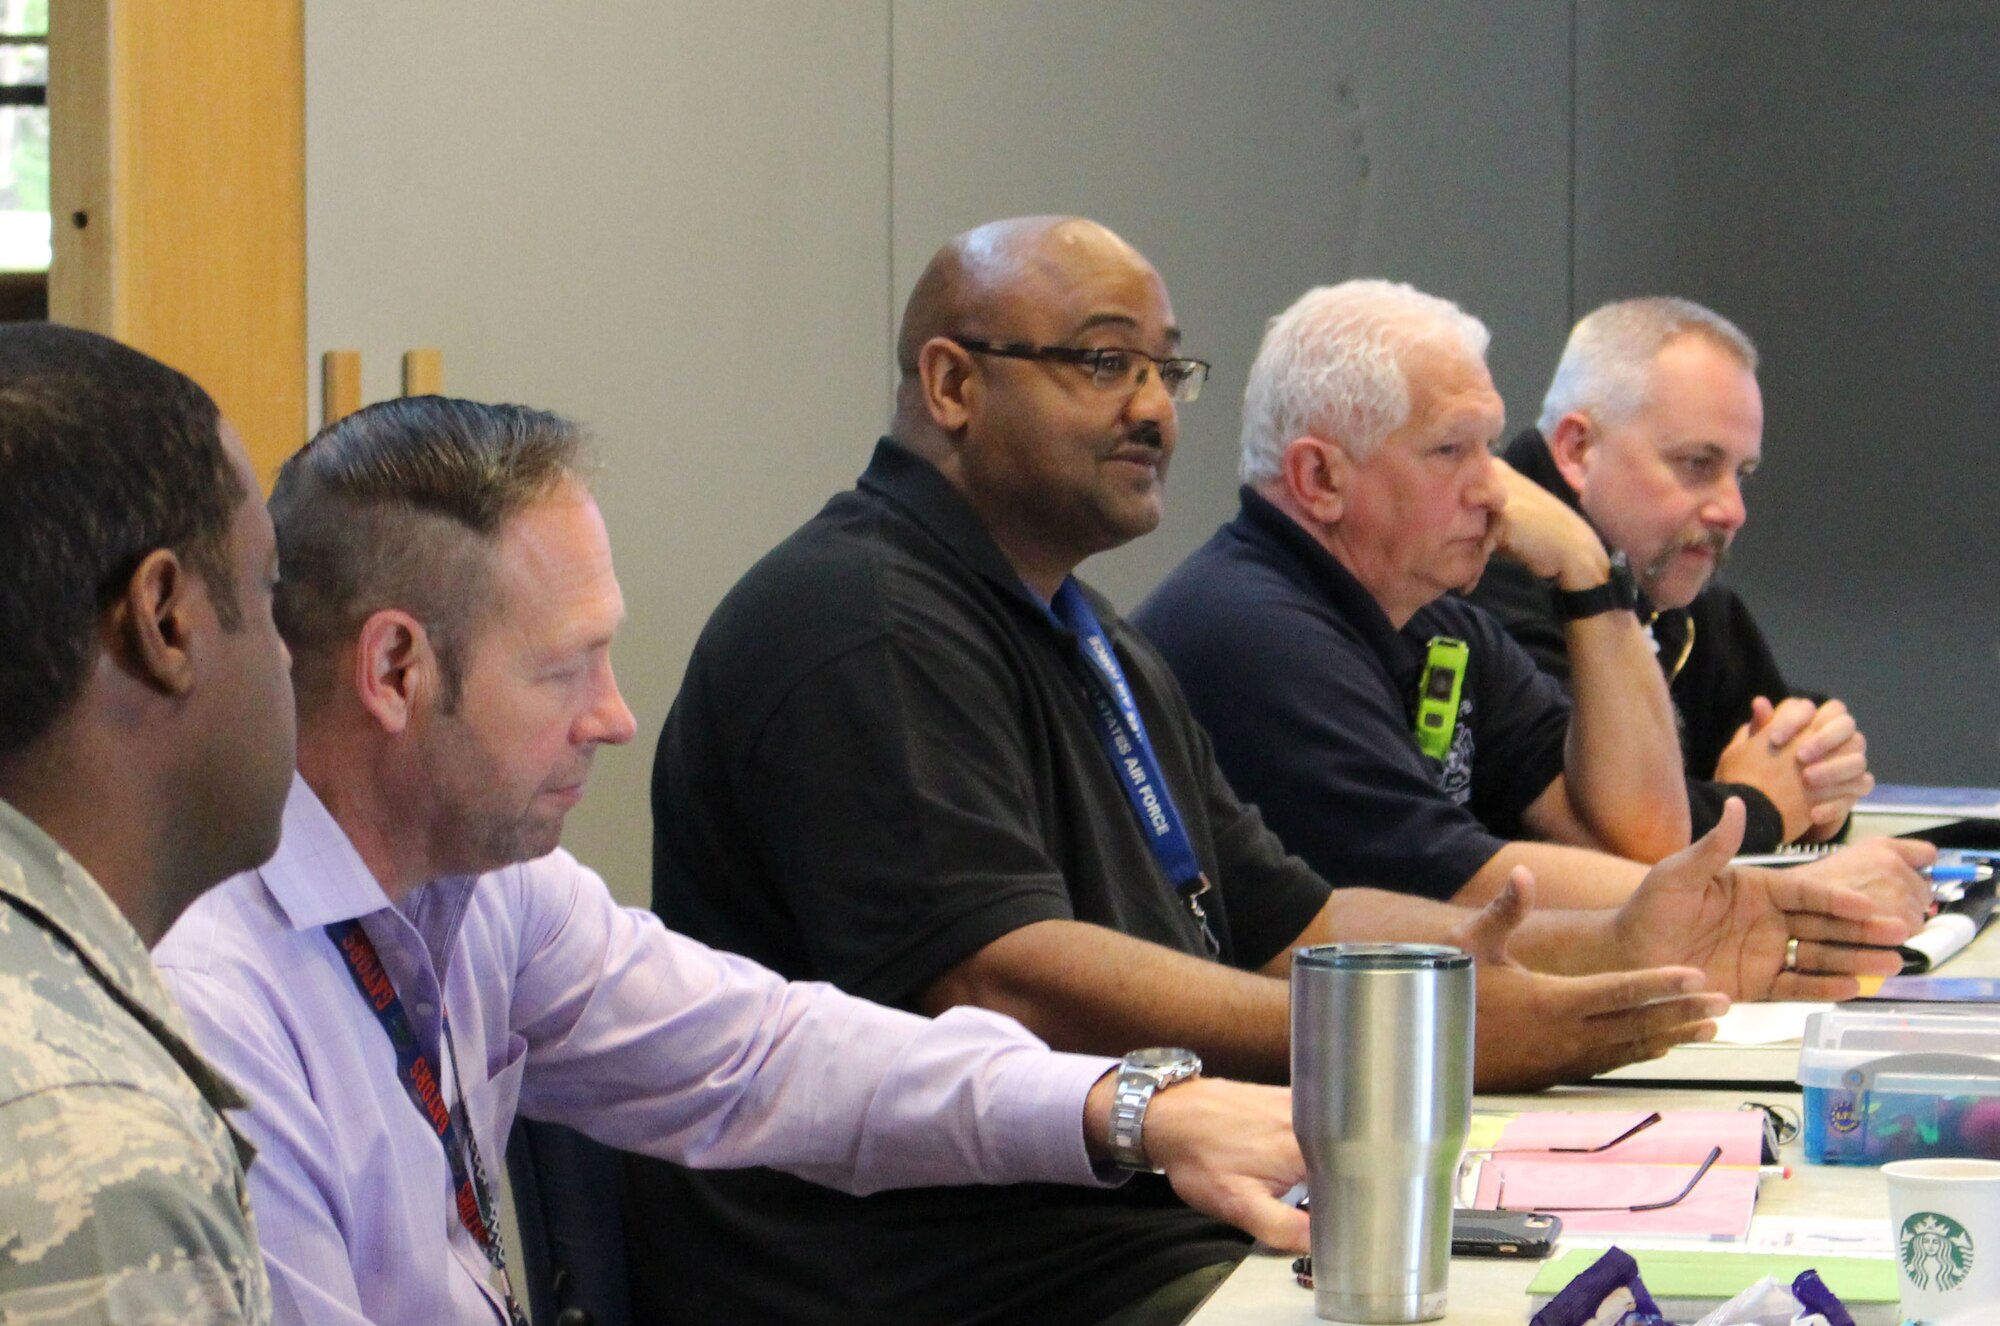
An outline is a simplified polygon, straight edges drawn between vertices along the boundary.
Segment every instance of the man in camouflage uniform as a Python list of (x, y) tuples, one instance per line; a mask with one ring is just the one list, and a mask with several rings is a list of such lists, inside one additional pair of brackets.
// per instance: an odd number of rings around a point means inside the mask
[(202, 1060), (145, 950), (214, 881), (265, 860), (274, 849), (294, 752), (289, 660), (271, 622), (270, 595), (276, 572), (273, 530), (244, 451), (206, 393), (180, 374), (112, 341), (68, 328), (29, 324), (0, 328), (0, 758), (0, 1323), (227, 1323), (267, 1321), (271, 1299), (246, 1202), (248, 1153), (221, 1114), (243, 1099)]

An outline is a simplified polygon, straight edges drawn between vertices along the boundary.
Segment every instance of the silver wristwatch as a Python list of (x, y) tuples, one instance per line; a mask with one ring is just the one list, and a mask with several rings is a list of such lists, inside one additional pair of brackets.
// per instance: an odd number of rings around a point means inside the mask
[(1143, 1129), (1146, 1112), (1156, 1092), (1201, 1074), (1201, 1060), (1190, 1050), (1179, 1048), (1153, 1048), (1134, 1051), (1124, 1056), (1115, 1081), (1110, 1118), (1110, 1139), (1113, 1162), (1121, 1168), (1143, 1172), (1162, 1172), (1148, 1160), (1143, 1144)]

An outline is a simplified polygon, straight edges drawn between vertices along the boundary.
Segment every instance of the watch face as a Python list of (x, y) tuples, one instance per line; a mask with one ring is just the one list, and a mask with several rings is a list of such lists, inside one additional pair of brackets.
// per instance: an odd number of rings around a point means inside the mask
[(1124, 1057), (1124, 1062), (1131, 1067), (1150, 1070), (1159, 1070), (1180, 1067), (1191, 1064), (1193, 1071), (1199, 1071), (1199, 1059), (1192, 1051), (1181, 1048), (1149, 1048), (1132, 1052)]

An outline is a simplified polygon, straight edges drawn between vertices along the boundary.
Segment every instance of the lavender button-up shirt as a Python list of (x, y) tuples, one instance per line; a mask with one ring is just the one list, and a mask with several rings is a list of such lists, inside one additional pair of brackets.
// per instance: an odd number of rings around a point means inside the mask
[(191, 907), (153, 953), (205, 1052), (253, 1101), (234, 1121), (259, 1149), (248, 1180), (279, 1322), (488, 1325), (499, 1313), (485, 1258), (455, 1216), (445, 1153), (401, 1086), (390, 1042), (322, 927), (356, 917), (373, 942), (420, 1038), (447, 1072), (449, 1100), (462, 1095), (438, 1042), (447, 1006), (467, 1113), (494, 1177), (515, 1115), (564, 1122), (602, 1141), (700, 1166), (772, 1166), (858, 1194), (889, 1187), (972, 1182), (1095, 1181), (1082, 1136), (1083, 1098), (1112, 1061), (1051, 1052), (1010, 1018), (965, 1008), (931, 1021), (856, 1000), (822, 984), (787, 983), (762, 967), (667, 931), (651, 913), (616, 906), (600, 878), (563, 852), (487, 875), (436, 880), (393, 908), (335, 820), (301, 778), (289, 796), (280, 850), (264, 868), (228, 880)]

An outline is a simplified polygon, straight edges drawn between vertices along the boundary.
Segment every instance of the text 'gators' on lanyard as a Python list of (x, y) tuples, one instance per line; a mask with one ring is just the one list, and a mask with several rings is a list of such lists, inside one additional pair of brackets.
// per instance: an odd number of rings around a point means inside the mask
[(1126, 678), (1102, 627), (1074, 578), (1066, 578), (1051, 602), (1050, 615), (1057, 625), (1076, 635), (1083, 666), (1082, 673), (1096, 718), (1099, 737), (1146, 837), (1148, 845), (1199, 926), (1209, 954), (1219, 956), (1221, 947), (1200, 900), (1210, 887), (1160, 769)]
[[(529, 1326), (511, 1285), (491, 1190), (468, 1117), (463, 1120), (445, 1103), (437, 1062), (420, 1047), (401, 1000), (380, 961), (377, 950), (357, 920), (345, 920), (324, 926), (362, 997), (376, 1015), (395, 1052), (398, 1076), (418, 1114), (440, 1140), (447, 1160), (457, 1214), (463, 1226), (501, 1277), (506, 1310), (512, 1326)], [(464, 1099), (464, 1081), (450, 1036), (448, 1014), (443, 1018), (442, 1039), (451, 1058), (461, 1107)]]

